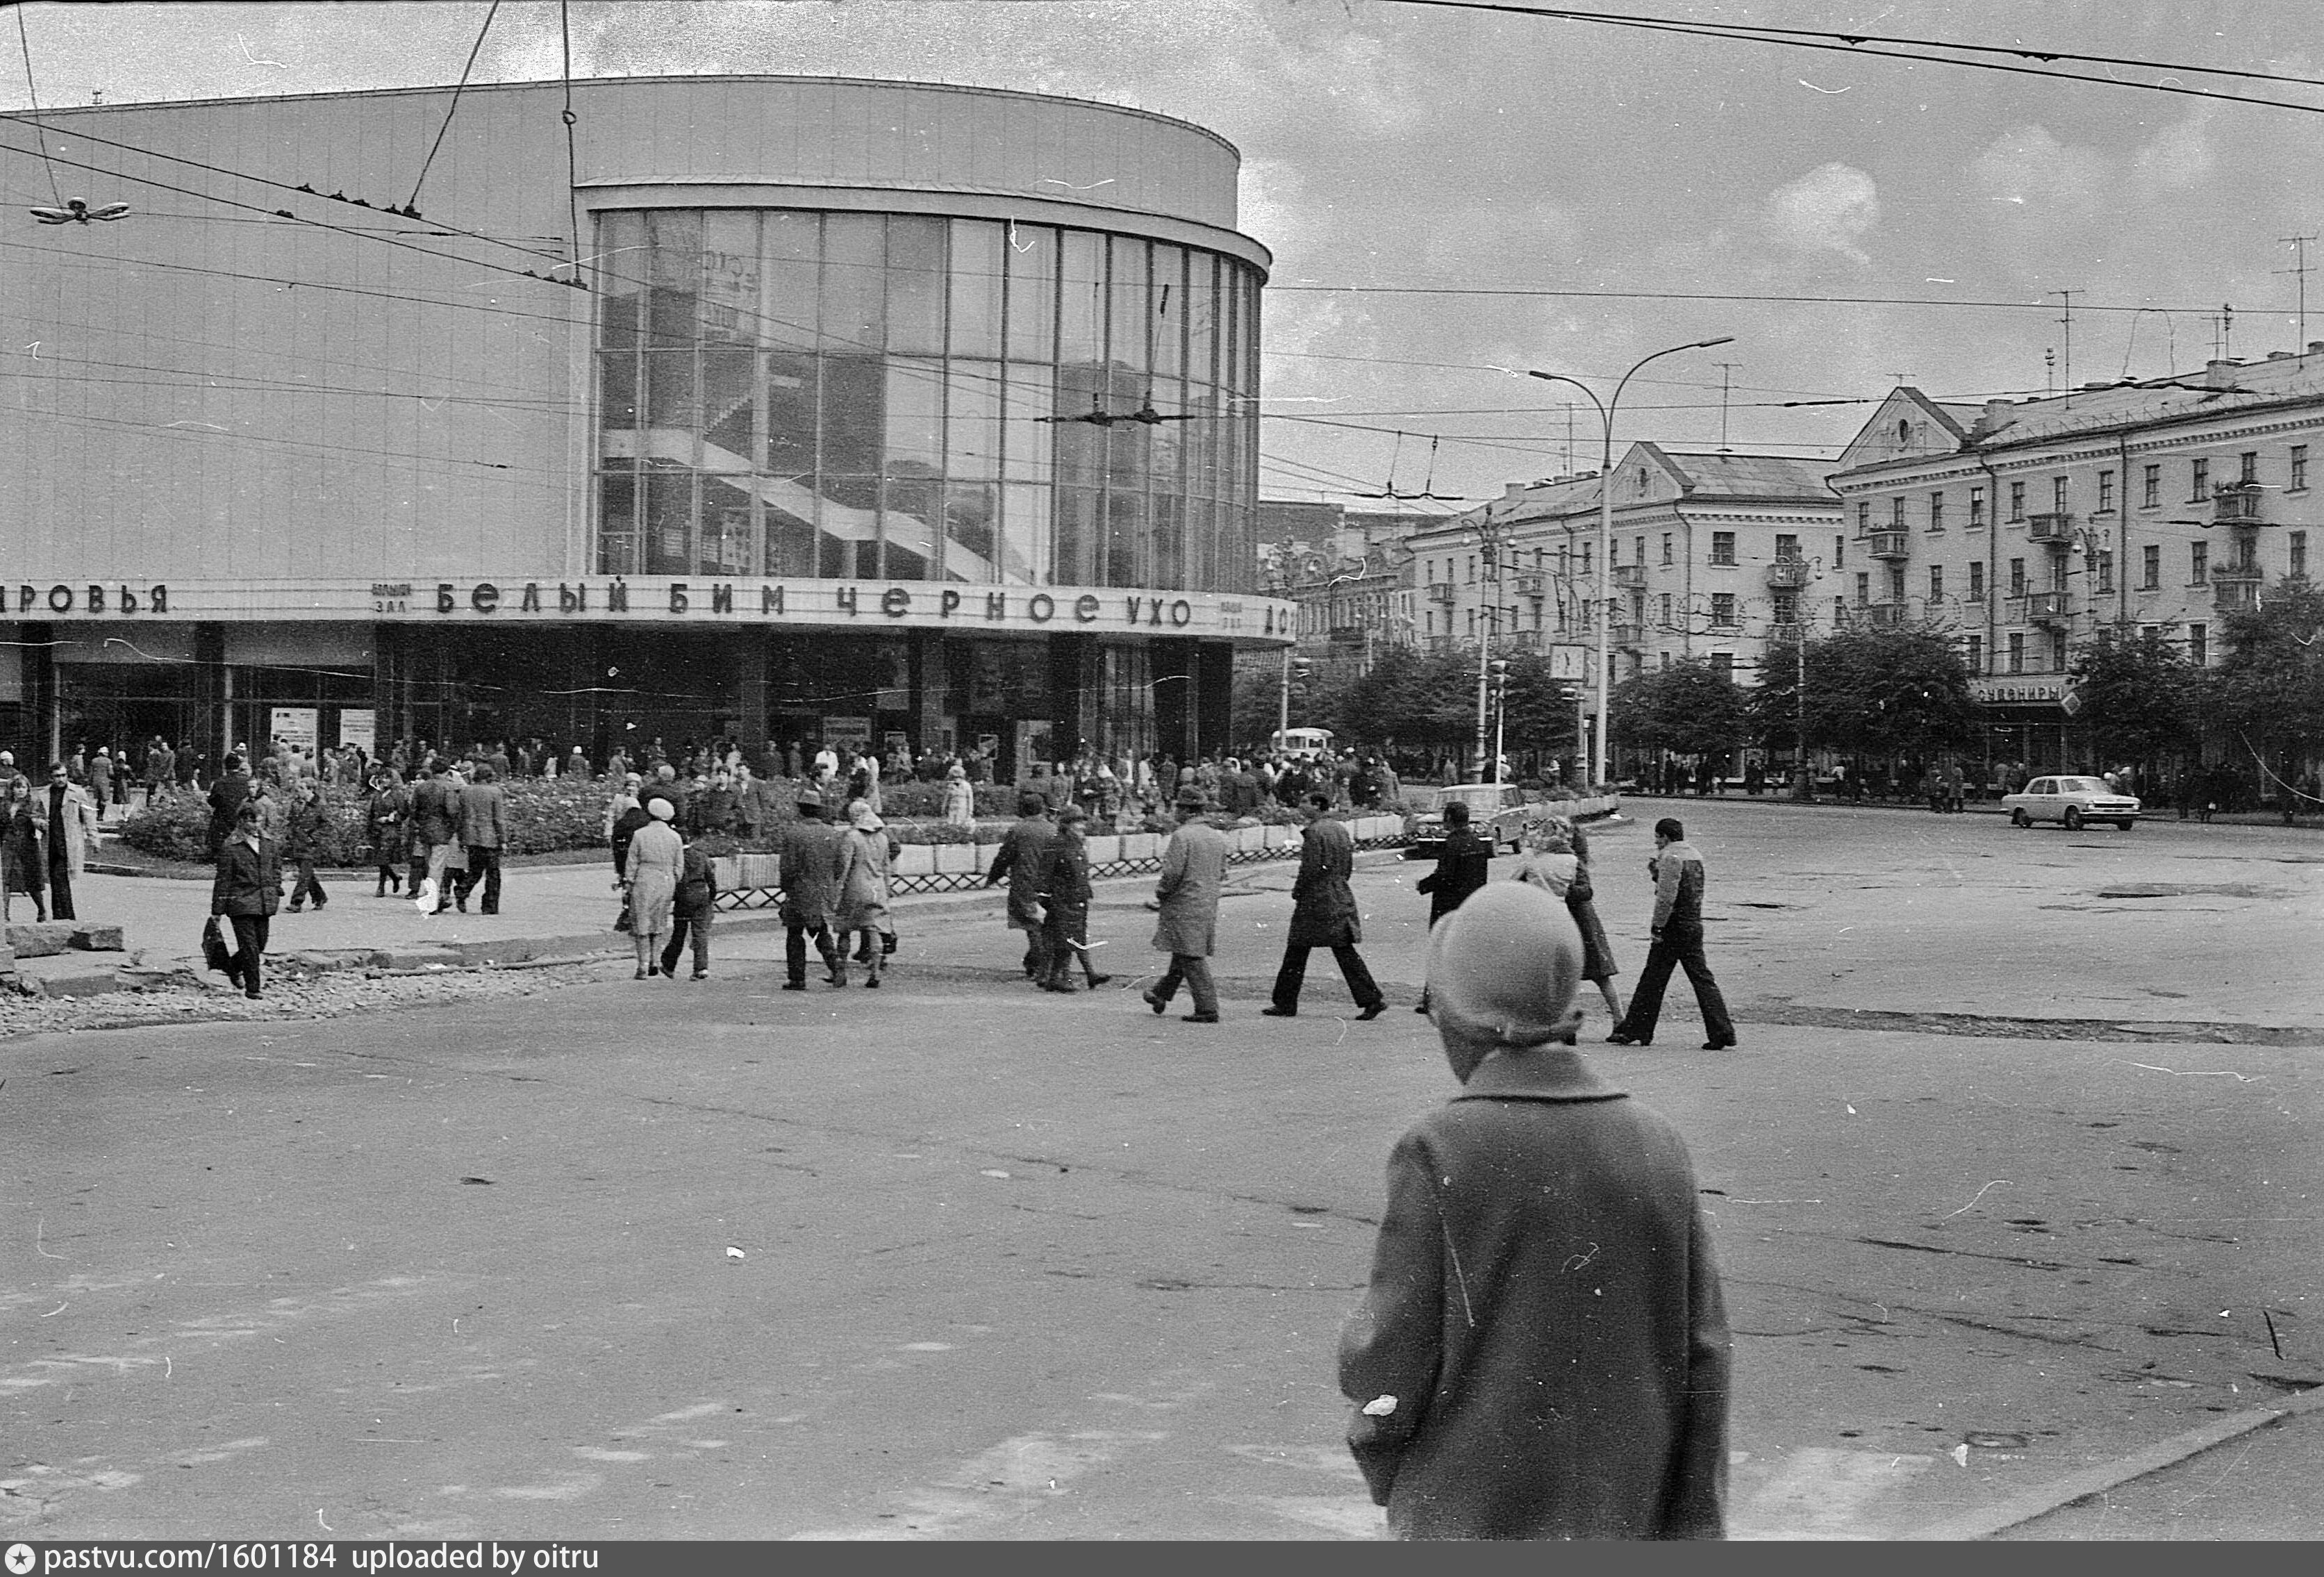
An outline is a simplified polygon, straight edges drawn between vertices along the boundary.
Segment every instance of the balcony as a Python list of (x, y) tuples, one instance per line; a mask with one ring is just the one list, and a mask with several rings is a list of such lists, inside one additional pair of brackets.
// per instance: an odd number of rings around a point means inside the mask
[(2061, 550), (2070, 548), (2074, 535), (2074, 516), (2069, 512), (2030, 513), (2026, 518), (2028, 540)]
[(1522, 630), (1505, 633), (1497, 643), (1500, 649), (1520, 652), (1538, 652), (1542, 648), (1542, 632), (1533, 630)]
[(1812, 568), (1807, 560), (1800, 558), (1778, 558), (1770, 562), (1766, 568), (1766, 583), (1772, 588), (1799, 588), (1806, 586), (1812, 579)]
[(1905, 622), (1907, 607), (1903, 602), (1886, 602), (1864, 605), (1859, 610), (1868, 626), (1875, 629), (1894, 629), (1902, 627)]
[(1639, 564), (1615, 566), (1611, 570), (1613, 585), (1620, 588), (1636, 590), (1644, 588), (1646, 581), (1646, 566)]
[(1515, 578), (1516, 594), (1520, 596), (1541, 598), (1547, 595), (1547, 576), (1545, 572), (1529, 571), (1517, 574)]
[(1804, 639), (1804, 626), (1796, 621), (1772, 621), (1767, 627), (1766, 638), (1769, 645), (1796, 645)]
[(2213, 492), (2214, 523), (2247, 527), (2255, 527), (2273, 523), (2264, 519), (2264, 489), (2256, 482), (2218, 485)]
[(1456, 600), (1456, 587), (1452, 582), (1430, 583), (1425, 589), (1428, 601), (1450, 606)]
[(1621, 601), (1610, 601), (1607, 608), (1607, 617), (1609, 627), (1617, 631), (1634, 632), (1643, 624), (1642, 612)]
[(2070, 592), (2052, 591), (2028, 593), (2025, 598), (2025, 617), (2029, 622), (2043, 624), (2064, 624), (2071, 616)]
[(1873, 558), (1885, 559), (1901, 559), (1909, 557), (1909, 533), (1902, 530), (1872, 531), (1867, 538), (1868, 550)]
[(2210, 573), (2215, 610), (2221, 613), (2253, 611), (2258, 604), (2258, 595), (2264, 578), (2264, 572), (2258, 565), (2236, 563), (2215, 567)]

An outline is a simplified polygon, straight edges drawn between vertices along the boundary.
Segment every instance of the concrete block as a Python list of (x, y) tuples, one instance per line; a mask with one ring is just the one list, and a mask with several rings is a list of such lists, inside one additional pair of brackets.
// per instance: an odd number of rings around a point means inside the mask
[(132, 982), (124, 982), (112, 966), (86, 958), (60, 953), (26, 961), (19, 965), (18, 982), (20, 988), (47, 998), (87, 997), (132, 989)]
[(69, 945), (72, 949), (93, 952), (120, 952), (125, 949), (123, 929), (120, 926), (87, 922), (75, 922), (69, 936)]
[(1088, 862), (1093, 866), (1119, 862), (1122, 857), (1123, 838), (1118, 835), (1096, 835), (1086, 838)]
[(971, 844), (931, 845), (935, 852), (934, 872), (941, 874), (969, 874), (977, 871), (977, 846)]
[(925, 876), (936, 873), (936, 845), (907, 844), (899, 848), (892, 864), (892, 874), (899, 876)]
[(70, 945), (70, 939), (75, 921), (48, 921), (9, 924), (6, 927), (6, 942), (19, 959), (50, 956), (65, 952)]

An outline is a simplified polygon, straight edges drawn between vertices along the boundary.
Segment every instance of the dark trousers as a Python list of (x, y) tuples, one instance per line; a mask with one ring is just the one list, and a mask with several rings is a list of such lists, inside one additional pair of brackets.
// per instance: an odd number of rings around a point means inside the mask
[(296, 859), (296, 877), (290, 901), (290, 907), (295, 909), (300, 907), (311, 893), (314, 907), (318, 910), (327, 903), (327, 894), (317, 875), (311, 855), (302, 855)]
[(1069, 986), (1077, 963), (1085, 978), (1093, 983), (1099, 973), (1086, 945), (1088, 908), (1079, 906), (1050, 906), (1042, 934), (1047, 950), (1045, 973), (1039, 977), (1042, 984)]
[(1167, 1005), (1182, 982), (1188, 987), (1196, 1013), (1216, 1015), (1219, 1010), (1214, 984), (1205, 957), (1172, 954), (1167, 970), (1154, 987), (1153, 997)]
[(808, 923), (786, 920), (786, 959), (788, 982), (794, 983), (804, 983), (806, 977), (807, 939), (812, 934), (818, 952), (826, 968), (836, 973), (841, 966), (836, 948), (828, 926), (821, 921)]
[(77, 918), (70, 887), (70, 868), (67, 860), (60, 856), (52, 856), (49, 867), (49, 909), (51, 919), (66, 920)]
[(397, 864), (392, 859), (383, 858), (377, 867), (379, 893), (384, 894), (391, 890), (401, 890), (402, 886), (402, 874)]
[(1724, 1001), (1703, 952), (1703, 932), (1698, 927), (1666, 927), (1663, 936), (1653, 942), (1624, 1018), (1614, 1032), (1645, 1043), (1653, 1039), (1665, 991), (1674, 967), (1683, 967), (1695, 992), (1708, 1040), (1731, 1044), (1737, 1037)]
[(674, 973), (677, 963), (690, 936), (694, 972), (699, 975), (708, 971), (711, 918), (708, 914), (692, 915), (673, 912), (671, 936), (661, 953), (661, 964), (665, 973)]
[(269, 938), (270, 918), (265, 916), (233, 915), (226, 917), (234, 934), (235, 948), (228, 972), (229, 981), (240, 983), (248, 996), (257, 997), (261, 990), (261, 960)]
[[(1369, 1008), (1385, 1000), (1354, 944), (1344, 943), (1333, 945), (1330, 949), (1356, 1005), (1360, 1009)], [(1273, 1006), (1287, 1011), (1296, 1010), (1311, 946), (1295, 944), (1287, 945), (1272, 989)]]
[(458, 877), (457, 901), (464, 905), (481, 881), (484, 891), (480, 912), (492, 915), (499, 911), (501, 895), (501, 851), (496, 847), (468, 845), (466, 849), (467, 870)]
[(1028, 978), (1038, 982), (1047, 978), (1050, 971), (1053, 949), (1046, 930), (1046, 921), (1035, 925), (1026, 931), (1027, 947), (1023, 959), (1023, 968)]

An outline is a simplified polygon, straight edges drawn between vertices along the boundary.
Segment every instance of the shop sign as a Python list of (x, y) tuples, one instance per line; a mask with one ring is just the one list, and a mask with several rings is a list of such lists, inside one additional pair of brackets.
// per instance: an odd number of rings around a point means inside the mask
[(158, 583), (139, 586), (117, 583), (54, 584), (42, 587), (31, 583), (18, 583), (12, 596), (5, 586), (0, 586), (0, 614), (12, 614), (16, 618), (35, 619), (47, 615), (166, 614), (170, 612), (168, 586)]
[(2044, 679), (2011, 676), (2005, 678), (1973, 677), (1969, 681), (1970, 693), (1975, 699), (1983, 704), (2056, 705), (2064, 702), (2068, 685), (2063, 677)]

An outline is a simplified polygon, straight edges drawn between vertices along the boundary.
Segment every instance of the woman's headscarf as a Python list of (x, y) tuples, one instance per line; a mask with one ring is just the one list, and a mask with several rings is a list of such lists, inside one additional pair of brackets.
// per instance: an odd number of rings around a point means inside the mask
[(884, 828), (885, 823), (871, 807), (867, 799), (858, 798), (852, 801), (847, 807), (847, 814), (851, 824), (855, 829), (868, 833)]
[(1573, 853), (1573, 824), (1563, 816), (1550, 816), (1528, 831), (1526, 843), (1529, 851), (1538, 853)]
[(1579, 933), (1564, 905), (1528, 882), (1494, 882), (1478, 891), (1433, 930), (1424, 975), (1432, 1014), (1455, 1075), (1464, 1082), (1484, 1058), (1497, 1051), (1523, 1051), (1554, 1043), (1570, 1043), (1569, 1009), (1581, 979), (1582, 950)]
[(645, 807), (650, 816), (660, 821), (667, 822), (673, 820), (675, 816), (675, 807), (669, 798), (660, 794), (653, 794), (645, 802)]
[(966, 776), (964, 767), (960, 763), (955, 761), (950, 765), (947, 770), (948, 779), (958, 780), (964, 780)]

